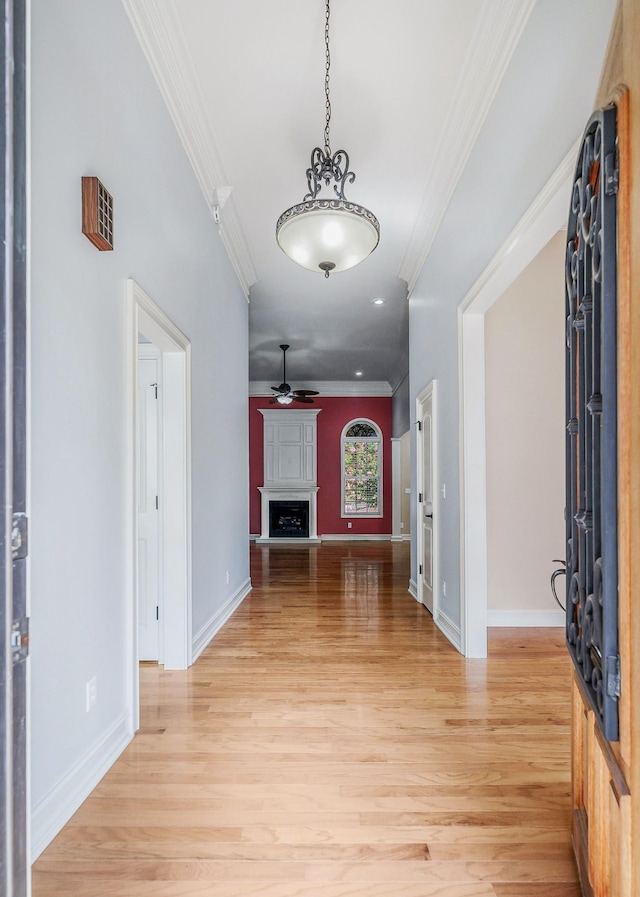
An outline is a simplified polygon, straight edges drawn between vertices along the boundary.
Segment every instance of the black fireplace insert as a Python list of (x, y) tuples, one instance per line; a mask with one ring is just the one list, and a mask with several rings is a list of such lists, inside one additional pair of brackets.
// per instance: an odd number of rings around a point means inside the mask
[(309, 538), (309, 501), (269, 501), (269, 538)]

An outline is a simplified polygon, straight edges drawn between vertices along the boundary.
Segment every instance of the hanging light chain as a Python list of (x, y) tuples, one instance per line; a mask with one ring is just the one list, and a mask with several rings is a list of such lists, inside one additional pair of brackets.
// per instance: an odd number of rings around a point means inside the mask
[(326, 157), (331, 157), (330, 138), (331, 104), (330, 99), (330, 67), (331, 63), (329, 37), (330, 13), (330, 0), (326, 0), (325, 31), (325, 97), (326, 119), (324, 134), (324, 148)]
[(346, 183), (353, 183), (356, 176), (349, 168), (349, 157), (346, 151), (341, 149), (332, 154), (330, 143), (331, 104), (330, 97), (330, 68), (331, 62), (329, 37), (330, 17), (330, 0), (326, 0), (325, 25), (325, 108), (324, 149), (315, 147), (311, 155), (311, 163), (306, 173), (309, 191), (303, 198), (303, 202), (310, 200), (315, 200), (322, 187), (323, 182), (327, 186), (334, 180), (333, 190), (339, 200), (346, 201), (344, 191)]

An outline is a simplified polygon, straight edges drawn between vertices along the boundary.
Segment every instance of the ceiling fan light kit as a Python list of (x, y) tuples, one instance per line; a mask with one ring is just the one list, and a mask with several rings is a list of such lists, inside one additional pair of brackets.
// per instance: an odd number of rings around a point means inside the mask
[[(311, 155), (311, 163), (306, 173), (309, 191), (300, 203), (286, 210), (277, 221), (276, 238), (281, 249), (295, 262), (308, 270), (324, 272), (326, 278), (332, 272), (344, 271), (360, 263), (375, 249), (379, 242), (380, 226), (376, 216), (366, 208), (347, 200), (344, 193), (345, 185), (354, 182), (356, 175), (349, 167), (349, 157), (345, 149), (331, 153), (330, 140), (331, 107), (329, 82), (330, 70), (329, 25), (330, 17), (330, 0), (326, 0), (325, 31), (325, 101), (326, 113), (324, 135), (324, 148), (315, 147)], [(329, 186), (332, 181), (335, 198), (318, 198), (322, 185)]]
[(289, 344), (281, 344), (280, 348), (283, 352), (283, 378), (282, 383), (278, 386), (272, 386), (271, 389), (278, 394), (270, 399), (269, 404), (278, 403), (282, 405), (289, 405), (295, 401), (307, 404), (313, 404), (313, 400), (310, 396), (319, 395), (317, 391), (308, 389), (294, 390), (291, 387), (286, 381), (286, 352), (289, 348)]

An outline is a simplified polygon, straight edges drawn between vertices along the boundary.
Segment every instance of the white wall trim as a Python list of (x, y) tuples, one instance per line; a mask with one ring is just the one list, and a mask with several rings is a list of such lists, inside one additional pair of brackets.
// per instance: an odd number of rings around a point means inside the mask
[[(319, 399), (326, 397), (391, 397), (393, 393), (390, 384), (386, 381), (367, 381), (363, 382), (341, 381), (295, 381), (295, 389), (308, 389), (317, 390), (320, 394)], [(273, 397), (274, 393), (270, 386), (276, 385), (269, 381), (249, 381), (249, 397)]]
[(192, 653), (194, 663), (211, 641), (232, 615), (252, 589), (251, 579), (249, 577), (230, 597), (226, 602), (204, 625), (193, 638)]
[(321, 541), (391, 541), (391, 534), (321, 534), (320, 537)]
[(566, 619), (564, 612), (560, 609), (549, 611), (510, 611), (488, 610), (488, 627), (565, 627)]
[(487, 656), (487, 582), (485, 412), (484, 315), (464, 313), (458, 308), (460, 417), (460, 558), (462, 651), (466, 657), (483, 658)]
[(123, 0), (123, 4), (165, 102), (209, 208), (213, 212), (214, 206), (218, 204), (218, 191), (224, 191), (226, 199), (221, 215), (220, 235), (247, 300), (250, 286), (257, 281), (253, 262), (232, 195), (228, 196), (230, 181), (224, 168), (215, 135), (209, 124), (210, 119), (177, 12), (172, 3), (160, 4), (151, 0)]
[(470, 657), (486, 657), (487, 593), (485, 413), (484, 377), (484, 315), (549, 241), (565, 224), (579, 142), (576, 142), (523, 216), (464, 297), (458, 308), (460, 461), (461, 616), (463, 653)]
[(399, 276), (406, 281), (411, 294), (452, 196), (478, 137), (513, 54), (537, 0), (485, 0), (477, 15), (477, 23), (469, 45), (469, 49), (455, 89), (446, 120), (439, 132), (439, 139), (430, 173), (425, 184), (420, 208), (411, 238), (400, 267)]
[(70, 769), (33, 809), (31, 815), (31, 860), (34, 862), (86, 799), (133, 738), (133, 728), (131, 716), (126, 712), (112, 724), (95, 743), (91, 749)]
[(434, 621), (438, 628), (458, 651), (462, 653), (462, 635), (460, 627), (455, 624), (441, 609), (437, 609)]
[(408, 589), (409, 592), (416, 601), (419, 601), (417, 591), (417, 586), (416, 582), (412, 579), (410, 579)]
[(401, 455), (402, 445), (401, 438), (397, 437), (391, 437), (392, 488), (392, 541), (402, 541), (401, 516), (402, 489), (401, 480)]

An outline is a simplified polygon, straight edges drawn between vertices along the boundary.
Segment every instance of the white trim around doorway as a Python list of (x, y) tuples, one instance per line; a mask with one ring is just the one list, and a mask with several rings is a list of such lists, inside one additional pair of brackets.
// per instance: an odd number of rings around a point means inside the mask
[(572, 147), (545, 186), (461, 302), (458, 309), (460, 440), (460, 459), (461, 621), (462, 653), (468, 657), (481, 658), (487, 656), (487, 574), (484, 349), (484, 315), (556, 233), (566, 225), (574, 171), (580, 141)]
[(163, 662), (167, 669), (187, 669), (192, 661), (191, 568), (191, 342), (133, 279), (127, 282), (128, 342), (129, 447), (128, 493), (130, 498), (128, 533), (130, 575), (128, 592), (129, 620), (130, 692), (135, 731), (139, 724), (137, 588), (137, 521), (136, 474), (138, 333), (142, 333), (159, 349), (162, 367), (163, 407), (161, 434), (164, 461), (161, 488), (163, 499), (162, 530), (163, 562), (162, 567), (164, 603), (162, 625)]

